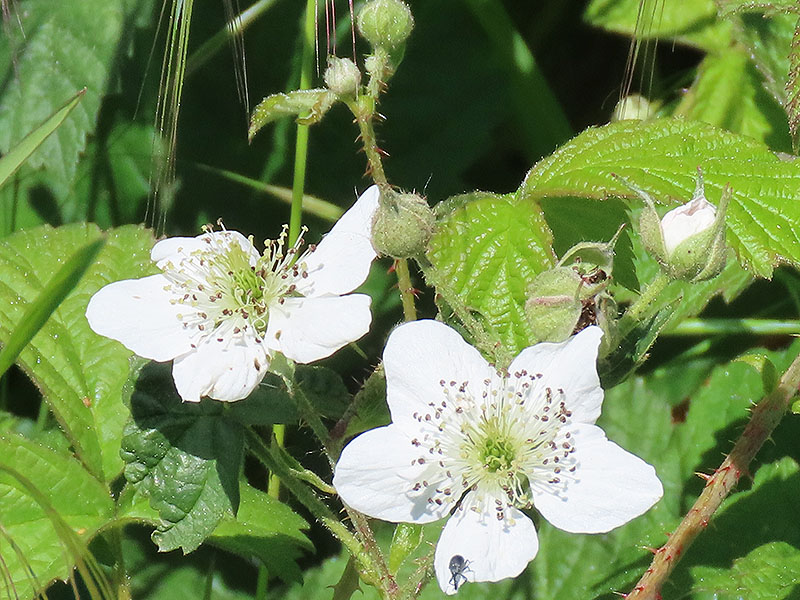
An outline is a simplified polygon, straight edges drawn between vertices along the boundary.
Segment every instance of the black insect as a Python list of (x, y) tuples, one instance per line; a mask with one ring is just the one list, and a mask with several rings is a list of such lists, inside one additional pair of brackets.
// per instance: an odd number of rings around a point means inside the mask
[(451, 574), (450, 582), (453, 586), (455, 591), (457, 591), (459, 586), (460, 585), (468, 580), (464, 573), (470, 571), (469, 566), (470, 561), (466, 560), (462, 555), (454, 555), (449, 562), (449, 570)]

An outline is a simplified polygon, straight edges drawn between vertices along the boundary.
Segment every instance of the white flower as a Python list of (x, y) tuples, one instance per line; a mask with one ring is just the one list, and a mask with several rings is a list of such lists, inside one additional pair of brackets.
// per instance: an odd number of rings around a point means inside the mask
[(705, 195), (697, 195), (690, 201), (666, 213), (661, 220), (661, 229), (667, 256), (671, 256), (680, 243), (710, 228), (714, 225), (716, 217), (716, 208), (706, 200)]
[(521, 351), (504, 375), (498, 372), (453, 329), (432, 320), (403, 324), (391, 334), (383, 354), (392, 424), (361, 434), (345, 448), (335, 470), (334, 485), (344, 502), (359, 511), (387, 521), (425, 523), (449, 517), (435, 551), (434, 567), (440, 588), (452, 595), (463, 581), (494, 581), (518, 575), (539, 550), (533, 521), (519, 509), (534, 506), (552, 525), (569, 532), (600, 533), (619, 526), (648, 510), (664, 492), (653, 467), (606, 439), (604, 432), (593, 424), (600, 414), (603, 397), (595, 366), (602, 331), (591, 326), (564, 343), (542, 343)]
[(266, 375), (272, 357), (277, 351), (298, 362), (308, 363), (328, 356), (346, 344), (365, 335), (371, 322), (369, 295), (347, 294), (365, 281), (375, 253), (370, 240), (370, 226), (378, 203), (379, 189), (374, 185), (346, 212), (320, 244), (300, 254), (301, 240), (284, 252), (285, 230), (278, 240), (269, 242), (263, 256), (254, 247), (252, 241), (236, 231), (209, 231), (194, 238), (169, 238), (156, 243), (150, 255), (164, 273), (140, 279), (119, 281), (105, 286), (92, 297), (85, 314), (93, 331), (119, 341), (140, 356), (158, 361), (174, 360), (173, 375), (179, 395), (186, 401), (199, 401), (202, 395), (227, 402), (247, 397)]

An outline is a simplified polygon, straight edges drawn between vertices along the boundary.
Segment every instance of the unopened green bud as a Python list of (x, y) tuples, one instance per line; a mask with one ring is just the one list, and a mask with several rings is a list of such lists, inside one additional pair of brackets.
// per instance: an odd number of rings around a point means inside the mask
[(399, 193), (387, 188), (382, 188), (380, 202), (372, 226), (372, 244), (379, 253), (396, 258), (407, 258), (421, 255), (425, 252), (427, 244), (434, 231), (436, 217), (423, 197), (412, 193)]
[(414, 25), (414, 19), (409, 7), (400, 0), (370, 0), (359, 12), (357, 19), (357, 27), (360, 34), (374, 47), (384, 47), (390, 50), (398, 47), (409, 37)]
[(361, 73), (357, 65), (351, 60), (347, 58), (331, 57), (328, 60), (328, 66), (324, 74), (324, 80), (327, 86), (331, 91), (340, 96), (356, 96), (361, 79)]
[(536, 341), (545, 341), (560, 342), (568, 338), (573, 332), (581, 316), (582, 304), (579, 294), (582, 284), (580, 275), (569, 267), (556, 267), (553, 269), (541, 272), (534, 279), (528, 291), (529, 297), (525, 306), (525, 313), (532, 336)]
[(668, 212), (659, 220), (653, 201), (649, 196), (638, 190), (646, 204), (639, 221), (640, 233), (644, 247), (660, 264), (666, 273), (673, 278), (693, 282), (705, 281), (718, 275), (725, 266), (727, 255), (725, 215), (732, 191), (726, 185), (718, 209), (706, 200), (702, 176), (698, 174), (697, 186), (694, 195), (690, 201)]

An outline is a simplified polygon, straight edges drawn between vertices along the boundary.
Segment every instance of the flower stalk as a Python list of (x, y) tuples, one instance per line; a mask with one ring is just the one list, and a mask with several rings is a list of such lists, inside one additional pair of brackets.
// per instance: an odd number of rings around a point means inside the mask
[[(253, 454), (270, 472), (275, 474), (289, 491), (312, 515), (338, 539), (358, 561), (362, 578), (370, 584), (379, 585), (373, 557), (351, 531), (338, 519), (330, 508), (316, 496), (316, 494), (295, 477), (281, 455), (284, 450), (266, 444), (258, 433), (249, 427), (246, 431), (247, 446)], [(378, 557), (381, 562), (383, 557)]]
[(670, 277), (663, 272), (659, 271), (655, 277), (650, 283), (642, 292), (638, 299), (627, 309), (619, 323), (619, 327), (620, 335), (623, 336), (633, 330), (637, 324), (652, 316), (660, 307), (657, 299), (671, 281)]
[(797, 395), (800, 382), (800, 357), (798, 355), (786, 371), (776, 389), (766, 395), (753, 410), (750, 420), (728, 456), (712, 476), (708, 477), (705, 488), (692, 507), (665, 544), (656, 551), (650, 566), (630, 593), (626, 596), (627, 600), (661, 600), (660, 591), (665, 581), (695, 539), (708, 525), (714, 513), (733, 489), (742, 475), (747, 474), (750, 463), (764, 443), (772, 433), (787, 410), (792, 399)]
[(414, 299), (414, 289), (412, 285), (407, 259), (398, 259), (395, 265), (395, 269), (398, 279), (398, 285), (400, 293), (404, 316), (404, 321), (413, 321), (417, 319), (417, 316)]

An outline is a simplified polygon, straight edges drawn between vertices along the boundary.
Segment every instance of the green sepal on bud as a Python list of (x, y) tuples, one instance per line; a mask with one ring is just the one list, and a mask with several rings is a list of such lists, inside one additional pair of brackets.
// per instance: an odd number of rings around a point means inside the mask
[(611, 339), (610, 333), (616, 321), (617, 315), (616, 304), (607, 291), (613, 268), (614, 246), (622, 229), (622, 227), (608, 243), (580, 242), (565, 253), (554, 268), (540, 273), (534, 279), (529, 288), (525, 312), (533, 341), (545, 341), (560, 342), (590, 325), (599, 325), (607, 334), (604, 339)]
[(397, 192), (387, 187), (381, 187), (379, 207), (376, 212), (372, 228), (372, 244), (379, 253), (396, 258), (406, 258), (418, 256), (424, 253), (435, 228), (435, 215), (423, 197), (412, 193)]
[(724, 188), (718, 209), (706, 200), (702, 174), (698, 168), (696, 189), (690, 201), (670, 211), (659, 219), (652, 197), (626, 180), (622, 180), (646, 202), (639, 220), (639, 231), (645, 249), (658, 261), (662, 268), (671, 278), (692, 282), (706, 281), (718, 275), (725, 267), (727, 256), (725, 216), (732, 193), (729, 185)]
[(358, 95), (358, 91), (361, 81), (361, 73), (357, 65), (351, 59), (332, 56), (328, 60), (328, 65), (324, 75), (324, 81), (329, 90), (341, 97), (354, 97)]
[(359, 12), (357, 19), (357, 27), (360, 34), (374, 47), (381, 47), (392, 50), (403, 44), (412, 32), (414, 25), (414, 20), (410, 8), (400, 0), (369, 0)]

